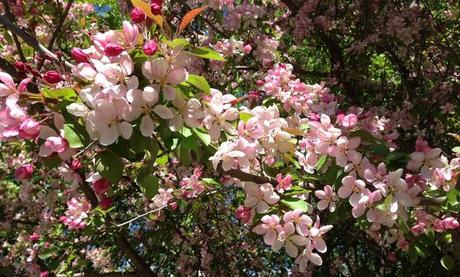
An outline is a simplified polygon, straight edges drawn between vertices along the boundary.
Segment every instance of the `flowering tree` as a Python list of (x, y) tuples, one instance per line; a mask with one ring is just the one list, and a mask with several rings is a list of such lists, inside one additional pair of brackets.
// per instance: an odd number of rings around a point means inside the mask
[(7, 276), (153, 276), (162, 274), (219, 276), (350, 275), (458, 274), (460, 268), (459, 197), (460, 140), (457, 110), (459, 82), (459, 5), (453, 1), (306, 1), (160, 0), (123, 2), (25, 1), (2, 0), (1, 12), (0, 107), (1, 189), (0, 204), (0, 274)]

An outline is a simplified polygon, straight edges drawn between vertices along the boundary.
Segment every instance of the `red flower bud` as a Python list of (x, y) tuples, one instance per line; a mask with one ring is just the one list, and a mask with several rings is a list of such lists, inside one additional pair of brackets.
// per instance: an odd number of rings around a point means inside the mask
[(26, 180), (31, 178), (34, 170), (34, 166), (31, 164), (26, 164), (16, 169), (15, 174), (15, 178), (18, 180)]
[(138, 8), (134, 8), (130, 13), (130, 17), (133, 22), (136, 23), (143, 23), (145, 21), (146, 17), (145, 13), (140, 9)]
[(29, 240), (32, 242), (37, 242), (39, 240), (40, 236), (36, 233), (34, 232), (33, 234), (29, 236)]
[(27, 71), (27, 67), (26, 64), (20, 61), (16, 61), (18, 62), (14, 62), (16, 63), (14, 64), (17, 70), (22, 72)]
[(43, 76), (44, 80), (49, 83), (54, 84), (60, 82), (62, 79), (59, 73), (55, 71), (47, 71)]
[(112, 57), (120, 55), (123, 50), (123, 48), (119, 45), (116, 43), (109, 43), (105, 46), (104, 53), (104, 54), (110, 57)]
[(81, 63), (88, 62), (88, 55), (85, 53), (84, 53), (82, 49), (78, 48), (72, 48), (71, 53), (72, 58), (78, 63)]
[(99, 202), (99, 206), (103, 209), (105, 210), (110, 208), (112, 205), (112, 199), (109, 197), (106, 197), (102, 198)]
[(73, 159), (71, 163), (71, 169), (75, 171), (79, 171), (80, 170), (82, 166), (81, 162), (77, 159)]
[(150, 3), (151, 11), (154, 15), (161, 15), (162, 11), (163, 0), (152, 0), (151, 5)]
[(143, 50), (146, 55), (153, 55), (157, 52), (158, 48), (157, 43), (153, 40), (151, 40), (144, 44)]
[(92, 185), (93, 189), (97, 195), (101, 195), (108, 191), (110, 187), (110, 182), (106, 179), (102, 178), (94, 182), (93, 183)]

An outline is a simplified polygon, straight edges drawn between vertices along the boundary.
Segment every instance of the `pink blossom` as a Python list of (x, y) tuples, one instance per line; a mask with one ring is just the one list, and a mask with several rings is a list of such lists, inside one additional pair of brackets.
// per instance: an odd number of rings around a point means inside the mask
[(295, 258), (298, 256), (298, 247), (303, 246), (307, 244), (307, 238), (299, 235), (295, 234), (295, 230), (293, 222), (286, 222), (282, 228), (277, 228), (278, 236), (276, 242), (272, 246), (272, 251), (279, 251), (284, 244), (286, 252), (290, 257)]
[(124, 49), (118, 44), (116, 43), (108, 43), (107, 45), (106, 43), (104, 50), (104, 54), (110, 57), (114, 57), (120, 55)]
[(324, 210), (329, 207), (329, 212), (334, 212), (336, 208), (336, 203), (335, 205), (336, 199), (336, 195), (330, 185), (325, 185), (327, 186), (324, 186), (323, 190), (316, 190), (315, 192), (316, 198), (317, 196), (320, 200), (317, 204), (319, 210)]
[(272, 185), (268, 183), (260, 185), (252, 182), (244, 182), (244, 189), (246, 193), (246, 198), (244, 202), (245, 206), (255, 209), (257, 213), (265, 213), (269, 209), (269, 205), (273, 205), (279, 201), (280, 199), (279, 195), (275, 193)]
[(261, 221), (262, 223), (256, 226), (252, 229), (253, 232), (260, 235), (264, 235), (264, 242), (268, 245), (272, 245), (276, 242), (278, 235), (278, 230), (282, 229), (282, 226), (280, 224), (280, 218), (276, 215), (266, 215), (262, 217)]
[(365, 185), (364, 181), (355, 178), (355, 177), (348, 175), (342, 179), (342, 186), (339, 188), (338, 193), (339, 197), (343, 198), (347, 198), (350, 197), (349, 200), (350, 204), (353, 206), (363, 202), (365, 202), (369, 199), (364, 195), (364, 189), (366, 185)]
[(89, 63), (88, 56), (82, 49), (78, 48), (72, 48), (71, 53), (72, 58), (78, 63)]
[(142, 23), (146, 20), (146, 16), (144, 12), (140, 9), (138, 8), (134, 8), (130, 13), (130, 17), (133, 22), (138, 24)]
[(296, 232), (301, 235), (304, 236), (309, 236), (310, 233), (309, 230), (313, 223), (313, 221), (308, 215), (302, 214), (302, 210), (296, 210), (292, 211), (289, 211), (284, 214), (283, 219), (286, 222), (292, 222), (295, 224)]
[(71, 229), (76, 229), (74, 230), (83, 229), (87, 226), (85, 220), (88, 216), (88, 213), (91, 208), (91, 204), (84, 198), (71, 198), (67, 203), (67, 210), (65, 213), (65, 215), (60, 217), (60, 220)]
[(161, 188), (157, 191), (159, 192), (152, 198), (154, 208), (160, 208), (166, 206), (173, 198), (174, 197), (172, 193), (173, 193), (173, 189), (171, 188), (165, 189)]
[(155, 40), (151, 40), (147, 42), (146, 42), (143, 47), (143, 52), (147, 55), (153, 55), (157, 52), (158, 48), (157, 44)]
[(235, 214), (236, 218), (240, 220), (243, 223), (249, 223), (250, 219), (252, 215), (251, 208), (249, 207), (243, 206), (239, 206), (236, 211)]
[(50, 70), (51, 71), (47, 71), (43, 76), (43, 79), (47, 82), (51, 84), (54, 84), (60, 82), (62, 79), (60, 74), (56, 71)]
[(32, 118), (27, 118), (27, 119), (23, 121), (19, 127), (19, 136), (24, 139), (34, 139), (39, 135), (41, 124)]
[(35, 242), (36, 242), (40, 239), (40, 235), (34, 232), (33, 234), (29, 236), (29, 240), (34, 243)]
[(15, 178), (18, 180), (26, 180), (31, 178), (33, 174), (34, 168), (33, 164), (26, 164), (16, 169), (15, 174)]
[(290, 174), (287, 175), (283, 178), (282, 174), (280, 173), (276, 175), (276, 180), (278, 183), (276, 187), (277, 191), (281, 193), (282, 193), (287, 190), (290, 190), (292, 186), (292, 176), (288, 175)]
[(317, 217), (316, 221), (312, 228), (310, 228), (310, 236), (312, 240), (312, 246), (317, 250), (322, 253), (324, 253), (327, 251), (327, 247), (325, 242), (322, 236), (334, 227), (331, 225), (320, 226), (320, 220), (318, 216)]

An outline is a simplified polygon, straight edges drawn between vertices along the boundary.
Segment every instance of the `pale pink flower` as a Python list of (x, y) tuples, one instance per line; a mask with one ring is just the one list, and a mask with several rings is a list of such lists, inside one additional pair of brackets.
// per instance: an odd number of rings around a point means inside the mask
[(310, 227), (310, 237), (312, 241), (312, 246), (317, 250), (322, 253), (325, 253), (327, 250), (327, 246), (322, 236), (334, 227), (331, 225), (320, 226), (320, 217), (319, 219), (318, 215), (315, 223), (311, 229)]
[(315, 192), (316, 198), (317, 196), (320, 200), (317, 204), (319, 210), (324, 210), (329, 207), (329, 212), (334, 212), (336, 208), (336, 195), (330, 185), (325, 185), (327, 186), (324, 186), (323, 190), (316, 190)]
[(296, 210), (292, 211), (289, 211), (284, 214), (283, 219), (286, 222), (292, 222), (295, 224), (296, 232), (301, 235), (304, 236), (309, 236), (310, 233), (309, 230), (313, 223), (313, 221), (308, 215), (302, 214), (302, 210)]
[(71, 229), (79, 230), (80, 229), (84, 229), (86, 226), (85, 218), (86, 219), (91, 208), (91, 204), (84, 198), (76, 199), (78, 198), (71, 198), (67, 203), (67, 210), (65, 213), (65, 215), (60, 217), (60, 220)]
[(211, 94), (211, 98), (209, 102), (209, 106), (205, 113), (207, 114), (203, 120), (203, 123), (213, 141), (216, 141), (220, 138), (222, 129), (228, 133), (233, 135), (236, 134), (235, 128), (233, 126), (230, 122), (238, 119), (239, 115), (238, 110), (232, 106), (232, 102), (236, 99), (235, 96), (228, 94), (223, 95), (219, 90), (212, 89)]
[(252, 229), (253, 232), (260, 235), (264, 235), (264, 240), (265, 244), (272, 246), (276, 241), (278, 236), (278, 230), (282, 229), (282, 226), (280, 224), (280, 218), (276, 215), (266, 215), (262, 217), (261, 221), (262, 223), (256, 226)]
[(322, 260), (321, 256), (320, 256), (316, 253), (313, 252), (314, 248), (311, 241), (307, 241), (307, 244), (305, 248), (295, 261), (295, 263), (299, 265), (299, 271), (301, 272), (305, 272), (310, 262), (314, 264), (314, 265), (321, 266), (323, 261)]
[(366, 202), (369, 199), (363, 193), (366, 185), (364, 181), (355, 178), (355, 177), (348, 175), (342, 179), (342, 185), (339, 189), (338, 192), (339, 197), (344, 198), (348, 198), (350, 196), (349, 201), (352, 206), (354, 206), (360, 203)]
[(307, 244), (307, 238), (300, 235), (295, 235), (295, 228), (293, 222), (286, 222), (282, 228), (277, 228), (278, 234), (277, 240), (273, 243), (272, 247), (271, 247), (273, 251), (279, 251), (284, 245), (286, 252), (290, 257), (295, 258), (298, 256), (298, 247), (303, 246)]
[(153, 112), (161, 118), (164, 119), (171, 119), (175, 117), (171, 109), (164, 105), (157, 104), (159, 100), (159, 86), (146, 86), (143, 91), (137, 90), (130, 90), (127, 96), (128, 100), (130, 100), (132, 104), (132, 115), (135, 119), (140, 115), (142, 115), (141, 121), (140, 128), (142, 135), (148, 137), (152, 136), (155, 126), (153, 118), (152, 120), (151, 112)]
[(279, 195), (275, 193), (272, 185), (268, 183), (263, 184), (259, 185), (253, 182), (244, 182), (244, 189), (246, 193), (246, 198), (244, 202), (245, 206), (255, 209), (257, 213), (264, 213), (268, 210), (270, 205), (276, 204), (280, 199)]

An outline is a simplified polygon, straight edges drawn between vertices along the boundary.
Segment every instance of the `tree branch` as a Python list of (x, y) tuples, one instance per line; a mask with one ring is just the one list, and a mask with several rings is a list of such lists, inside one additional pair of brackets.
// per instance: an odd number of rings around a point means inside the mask
[[(27, 62), (25, 55), (24, 55), (20, 41), (18, 39), (17, 35), (14, 33), (12, 33), (12, 36), (14, 41), (20, 57), (22, 62)], [(9, 20), (13, 21), (14, 20), (14, 16), (11, 13), (9, 5), (6, 0), (2, 0), (3, 5), (4, 7), (5, 13), (9, 19)]]
[(28, 33), (14, 24), (7, 18), (3, 15), (0, 15), (0, 24), (1, 24), (14, 33), (23, 39), (23, 41), (29, 45), (37, 51), (44, 54), (48, 56), (55, 61), (59, 63), (63, 62), (68, 68), (72, 68), (74, 66), (73, 65), (66, 61), (62, 61), (53, 53), (45, 47), (38, 42), (38, 40)]

